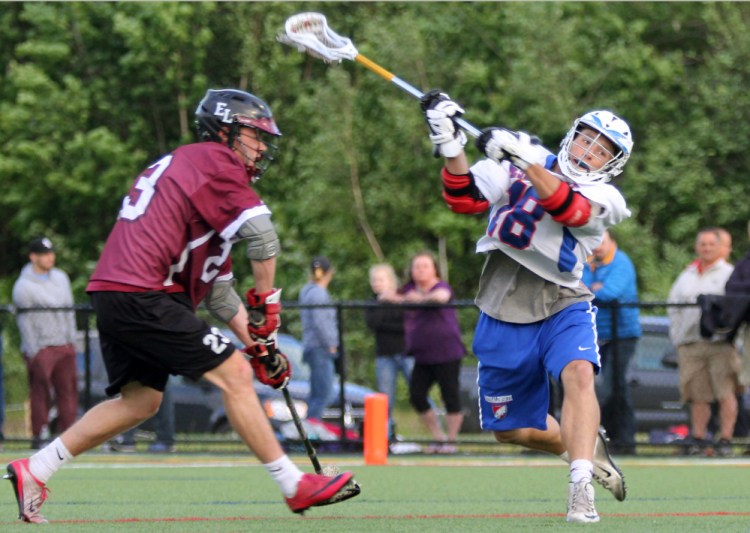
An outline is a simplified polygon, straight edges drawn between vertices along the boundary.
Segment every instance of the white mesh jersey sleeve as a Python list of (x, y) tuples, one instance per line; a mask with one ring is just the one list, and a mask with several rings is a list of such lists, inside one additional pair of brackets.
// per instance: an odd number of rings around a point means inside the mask
[(623, 197), (616, 188), (606, 183), (590, 184), (582, 188), (574, 185), (593, 205), (592, 216), (587, 224), (577, 228), (567, 227), (557, 222), (541, 207), (537, 193), (522, 171), (506, 162), (499, 164), (484, 160), (472, 166), (475, 183), (492, 205), (485, 234), (478, 242), (476, 250), (480, 253), (496, 249), (502, 251), (515, 260), (544, 279), (562, 286), (575, 287), (580, 283), (584, 263), (595, 247), (600, 243), (604, 230), (630, 216)]

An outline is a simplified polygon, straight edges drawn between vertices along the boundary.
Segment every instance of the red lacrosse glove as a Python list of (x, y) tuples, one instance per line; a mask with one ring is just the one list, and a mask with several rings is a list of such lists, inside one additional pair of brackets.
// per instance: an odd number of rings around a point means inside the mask
[(280, 319), (281, 303), (281, 289), (273, 289), (266, 293), (258, 294), (254, 288), (247, 290), (246, 297), (249, 307), (248, 311), (249, 315), (248, 331), (253, 339), (274, 339), (281, 323)]
[(287, 357), (276, 348), (275, 342), (268, 344), (261, 343), (242, 349), (249, 357), (249, 361), (253, 369), (257, 379), (262, 383), (276, 389), (283, 389), (287, 384), (291, 377), (292, 367)]

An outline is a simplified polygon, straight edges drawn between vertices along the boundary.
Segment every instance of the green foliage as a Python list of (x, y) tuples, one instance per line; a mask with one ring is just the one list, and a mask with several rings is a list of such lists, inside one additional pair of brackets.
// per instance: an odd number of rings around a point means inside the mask
[[(694, 234), (701, 226), (723, 225), (734, 235), (739, 256), (743, 252), (750, 205), (737, 199), (749, 194), (745, 171), (750, 165), (750, 97), (746, 89), (750, 80), (750, 6), (742, 3), (462, 2), (306, 2), (302, 3), (192, 2), (5, 3), (0, 9), (0, 58), (5, 67), (0, 73), (0, 208), (4, 214), (0, 229), (0, 278), (13, 279), (24, 261), (23, 245), (41, 232), (60, 242), (59, 265), (70, 272), (79, 300), (126, 190), (139, 170), (164, 152), (192, 139), (192, 109), (208, 87), (231, 86), (252, 91), (268, 101), (284, 134), (281, 157), (256, 187), (273, 211), (284, 245), (277, 281), (293, 299), (307, 278), (307, 265), (313, 254), (328, 254), (338, 268), (334, 296), (343, 299), (368, 297), (367, 268), (376, 261), (391, 261), (401, 273), (415, 250), (444, 248), (450, 281), (460, 298), (472, 298), (483, 259), (474, 253), (474, 243), (483, 230), (484, 219), (450, 214), (440, 196), (439, 161), (433, 158), (418, 102), (381, 78), (351, 61), (331, 66), (275, 42), (286, 17), (300, 11), (322, 11), (335, 31), (352, 38), (360, 52), (422, 90), (442, 87), (465, 106), (467, 119), (479, 126), (501, 125), (533, 132), (554, 149), (575, 116), (591, 108), (608, 107), (628, 118), (635, 136), (635, 152), (620, 185), (634, 214), (622, 229), (621, 246), (635, 258), (643, 298), (664, 299), (672, 280), (691, 257)], [(235, 250), (236, 274), (243, 288), (253, 283), (243, 250)], [(9, 301), (9, 283), (2, 283), (0, 301)]]

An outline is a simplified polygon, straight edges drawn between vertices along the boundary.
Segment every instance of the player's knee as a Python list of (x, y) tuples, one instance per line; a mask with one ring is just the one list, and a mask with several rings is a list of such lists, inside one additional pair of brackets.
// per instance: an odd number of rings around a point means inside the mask
[(228, 359), (217, 368), (207, 373), (205, 377), (225, 393), (233, 393), (246, 392), (253, 389), (253, 382), (254, 376), (250, 364), (237, 352), (233, 356)]
[(591, 362), (583, 360), (577, 360), (569, 363), (563, 370), (561, 377), (565, 390), (582, 389), (587, 389), (594, 386), (594, 368)]
[(161, 403), (160, 401), (154, 400), (148, 403), (143, 407), (142, 414), (143, 418), (146, 419), (150, 418), (156, 415), (160, 407)]
[(161, 403), (158, 397), (154, 398), (141, 398), (137, 401), (120, 400), (125, 403), (127, 413), (134, 424), (140, 423), (154, 416), (158, 411)]
[(508, 430), (506, 431), (494, 431), (493, 433), (495, 438), (499, 443), (508, 444), (518, 444), (520, 441), (520, 430)]
[(138, 423), (152, 417), (158, 412), (162, 399), (162, 393), (154, 389), (137, 385), (129, 384), (122, 388), (120, 397), (114, 401), (120, 401), (132, 419)]

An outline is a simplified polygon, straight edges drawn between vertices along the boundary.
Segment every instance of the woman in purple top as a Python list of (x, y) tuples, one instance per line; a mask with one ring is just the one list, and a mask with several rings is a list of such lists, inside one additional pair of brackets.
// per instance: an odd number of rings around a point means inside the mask
[[(463, 420), (459, 396), (459, 380), (461, 360), (466, 353), (454, 308), (426, 306), (427, 307), (406, 309), (404, 315), (406, 352), (416, 358), (409, 387), (410, 401), (436, 442), (427, 449), (428, 453), (456, 453), (455, 443)], [(445, 304), (453, 298), (452, 288), (439, 277), (436, 259), (431, 252), (420, 252), (413, 257), (410, 263), (410, 281), (402, 287), (394, 301), (412, 304)], [(444, 431), (428, 398), (429, 389), (437, 381), (446, 411), (446, 431)]]

